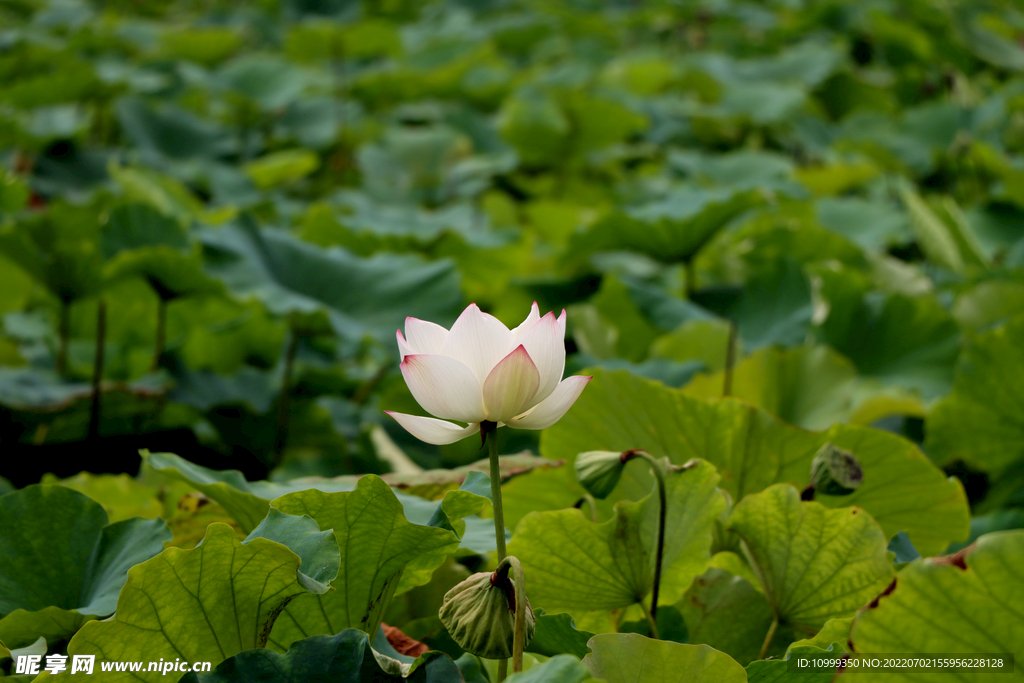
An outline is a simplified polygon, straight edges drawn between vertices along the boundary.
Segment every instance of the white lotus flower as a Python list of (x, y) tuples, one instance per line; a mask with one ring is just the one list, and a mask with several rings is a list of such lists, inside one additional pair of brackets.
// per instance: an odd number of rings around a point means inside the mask
[[(398, 346), (402, 357), (401, 370), (412, 395), (423, 408), (438, 419), (385, 411), (414, 436), (425, 442), (438, 445), (451, 443), (479, 432), (481, 422), (486, 421), (521, 429), (543, 429), (556, 423), (577, 399), (592, 377), (574, 376), (562, 380), (565, 358), (564, 340), (566, 315), (564, 309), (557, 319), (552, 311), (541, 317), (535, 301), (526, 320), (513, 330), (472, 304), (465, 309), (449, 331), (439, 325), (410, 317), (406, 319), (405, 335), (397, 331)], [(465, 428), (448, 420), (470, 423)]]

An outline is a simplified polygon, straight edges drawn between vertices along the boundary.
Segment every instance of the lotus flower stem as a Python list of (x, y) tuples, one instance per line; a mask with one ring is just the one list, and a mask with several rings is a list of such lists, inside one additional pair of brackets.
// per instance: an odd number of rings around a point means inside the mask
[[(487, 444), (489, 452), (491, 487), (496, 546), (499, 565), (499, 572), (503, 567), (507, 574), (506, 542), (505, 538), (503, 512), (501, 493), (501, 477), (498, 445), (496, 435), (497, 423), (485, 421), (481, 423), (481, 436)], [(507, 675), (508, 659), (499, 659), (497, 681), (501, 683)], [(520, 613), (525, 614), (525, 610), (516, 610), (516, 627), (513, 651), (514, 656), (516, 651), (515, 647), (520, 638)], [(520, 604), (520, 590), (517, 580), (516, 595), (516, 604)], [(520, 648), (519, 662), (521, 667), (513, 671), (521, 670), (522, 652)], [(520, 566), (519, 573), (523, 571)]]
[(489, 449), (491, 490), (497, 552), (497, 557), (499, 564), (506, 559), (506, 545), (501, 492), (501, 480), (499, 454), (496, 433), (497, 426), (495, 422), (483, 421), (481, 425), (481, 431)]
[(642, 450), (632, 450), (624, 452), (622, 458), (624, 462), (637, 457), (641, 457), (649, 462), (657, 480), (659, 496), (659, 511), (658, 536), (656, 549), (655, 568), (652, 584), (652, 596), (650, 612), (650, 619), (653, 637), (657, 638), (656, 634), (656, 618), (663, 559), (667, 506), (667, 499), (665, 477), (661, 464), (652, 455)]

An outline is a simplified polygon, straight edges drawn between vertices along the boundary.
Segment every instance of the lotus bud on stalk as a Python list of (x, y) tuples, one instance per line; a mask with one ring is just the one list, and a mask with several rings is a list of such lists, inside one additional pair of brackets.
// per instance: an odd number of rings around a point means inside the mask
[(478, 656), (491, 659), (504, 659), (514, 656), (515, 626), (515, 617), (520, 607), (520, 594), (524, 611), (523, 647), (533, 637), (535, 626), (535, 616), (529, 603), (519, 586), (507, 573), (511, 563), (505, 562), (493, 573), (488, 572), (476, 573), (449, 590), (444, 597), (439, 613), (439, 617), (453, 639), (463, 650)]
[(574, 466), (577, 479), (592, 496), (602, 499), (609, 495), (616, 485), (626, 464), (632, 459), (643, 459), (650, 465), (656, 481), (659, 503), (657, 540), (651, 602), (651, 608), (647, 611), (652, 637), (658, 638), (656, 619), (664, 550), (667, 502), (666, 485), (666, 478), (672, 473), (686, 470), (693, 466), (696, 461), (691, 461), (680, 467), (672, 465), (667, 458), (659, 460), (642, 449), (632, 449), (622, 452), (600, 451), (591, 451), (578, 454)]
[(617, 484), (628, 459), (624, 457), (625, 453), (608, 451), (591, 451), (578, 454), (574, 466), (577, 479), (580, 483), (590, 494), (599, 499), (604, 499), (610, 494)]
[(852, 452), (838, 447), (831, 443), (825, 443), (817, 452), (812, 461), (810, 472), (810, 483), (800, 496), (804, 500), (813, 500), (815, 493), (838, 496), (844, 496), (853, 493), (863, 482), (863, 472), (860, 462)]

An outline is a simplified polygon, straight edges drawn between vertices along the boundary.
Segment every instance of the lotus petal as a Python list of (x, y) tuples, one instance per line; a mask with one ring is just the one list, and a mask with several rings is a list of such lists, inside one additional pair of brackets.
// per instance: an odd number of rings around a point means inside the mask
[(472, 423), (464, 428), (446, 421), (420, 416), (416, 416), (389, 411), (384, 411), (389, 415), (411, 434), (422, 441), (436, 445), (450, 444), (477, 433), (480, 427), (478, 422)]
[(532, 304), (530, 312), (525, 320), (518, 326), (511, 331), (515, 340), (540, 320), (539, 307), (536, 301)]
[(445, 328), (432, 322), (420, 320), (412, 317), (407, 317), (405, 323), (405, 330), (407, 337), (407, 343), (412, 353), (421, 354), (440, 354), (443, 344), (449, 333)]
[(483, 399), (488, 419), (495, 422), (507, 421), (533, 404), (532, 399), (536, 394), (540, 384), (540, 375), (536, 366), (523, 345), (519, 345), (495, 366), (488, 376), (483, 386)]
[(547, 428), (559, 420), (578, 398), (580, 394), (592, 377), (586, 376), (571, 376), (561, 381), (551, 395), (524, 414), (507, 421), (508, 426), (515, 428), (537, 430)]
[(482, 312), (475, 304), (471, 304), (463, 312), (452, 327), (441, 348), (441, 354), (458, 360), (474, 372), (481, 385), (495, 365), (510, 353), (513, 347), (512, 333), (495, 317)]
[(531, 405), (538, 403), (549, 396), (555, 389), (561, 380), (564, 369), (565, 359), (564, 333), (553, 312), (549, 312), (519, 337), (518, 341), (526, 350), (538, 370), (540, 378), (540, 385)]
[(443, 419), (452, 419), (467, 422), (478, 422), (486, 418), (480, 384), (473, 372), (460, 361), (443, 355), (412, 354), (405, 356), (400, 366), (407, 385), (416, 401), (430, 414)]

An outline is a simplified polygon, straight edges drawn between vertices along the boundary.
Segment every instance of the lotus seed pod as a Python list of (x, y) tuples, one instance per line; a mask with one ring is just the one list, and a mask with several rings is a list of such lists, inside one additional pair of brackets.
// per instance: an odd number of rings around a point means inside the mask
[(586, 490), (596, 498), (602, 499), (608, 496), (615, 487), (619, 480), (625, 464), (622, 452), (598, 451), (591, 451), (578, 454), (574, 466), (577, 479)]
[[(444, 597), (438, 616), (453, 639), (462, 649), (472, 654), (489, 659), (504, 659), (512, 656), (514, 637), (514, 613), (510, 607), (514, 602), (514, 584), (510, 577), (498, 577), (493, 573), (484, 572), (474, 574), (451, 589)], [(528, 600), (526, 600), (526, 626), (525, 643), (529, 642), (535, 631), (535, 617)], [(496, 582), (492, 586), (492, 576)]]
[(863, 479), (863, 472), (859, 462), (852, 452), (842, 449), (830, 443), (825, 443), (818, 451), (814, 457), (811, 466), (810, 485), (816, 492), (828, 495), (842, 496), (851, 494), (859, 487)]

